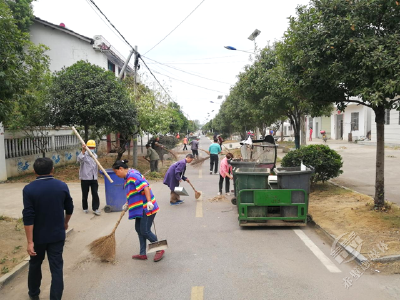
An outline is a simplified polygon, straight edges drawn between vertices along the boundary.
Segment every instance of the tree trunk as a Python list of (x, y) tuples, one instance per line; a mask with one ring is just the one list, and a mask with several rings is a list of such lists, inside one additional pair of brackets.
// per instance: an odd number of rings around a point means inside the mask
[(384, 124), (385, 110), (383, 106), (380, 106), (374, 109), (376, 115), (375, 119), (377, 131), (377, 140), (376, 163), (376, 171), (375, 192), (374, 203), (376, 208), (381, 208), (384, 204), (384, 160), (385, 156), (384, 141)]
[(133, 139), (133, 167), (136, 168), (137, 168), (138, 164), (137, 153), (138, 155), (137, 146), (138, 148), (137, 138), (137, 134), (138, 133), (134, 134)]
[(301, 136), (300, 138), (301, 146), (306, 146), (306, 130), (305, 121), (305, 117), (303, 114), (300, 118), (300, 128)]
[(117, 150), (118, 155), (117, 156), (116, 161), (121, 159), (126, 150), (126, 145), (128, 141), (129, 137), (127, 137), (123, 135), (120, 134), (119, 137), (119, 146)]
[(89, 138), (88, 139), (89, 131), (89, 127), (88, 123), (85, 123), (84, 127), (85, 133), (85, 143), (87, 143), (87, 142)]

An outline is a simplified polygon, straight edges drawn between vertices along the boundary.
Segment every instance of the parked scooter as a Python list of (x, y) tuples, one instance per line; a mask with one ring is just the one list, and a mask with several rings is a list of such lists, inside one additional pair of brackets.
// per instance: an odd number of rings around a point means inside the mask
[(327, 138), (325, 130), (321, 130), (320, 133), (322, 134), (322, 138), (325, 143), (327, 142)]

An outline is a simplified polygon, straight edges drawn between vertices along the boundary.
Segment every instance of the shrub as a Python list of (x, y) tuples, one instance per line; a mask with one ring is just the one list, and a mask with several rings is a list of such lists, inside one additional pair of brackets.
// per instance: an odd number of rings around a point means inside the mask
[(283, 158), (281, 163), (282, 167), (295, 167), (300, 166), (302, 160), (304, 165), (315, 168), (315, 172), (312, 177), (312, 182), (315, 183), (319, 181), (324, 182), (332, 178), (337, 177), (344, 172), (340, 169), (343, 165), (342, 157), (335, 151), (324, 145), (310, 145), (290, 152)]

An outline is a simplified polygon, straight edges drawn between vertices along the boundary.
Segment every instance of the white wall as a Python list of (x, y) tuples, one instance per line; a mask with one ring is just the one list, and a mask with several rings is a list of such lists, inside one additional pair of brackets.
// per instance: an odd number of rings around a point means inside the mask
[[(399, 118), (400, 112), (393, 109), (390, 112), (390, 124), (385, 124), (385, 144), (388, 145), (392, 144), (396, 145), (400, 145), (400, 131)], [(371, 129), (371, 141), (376, 142), (377, 140), (377, 133), (375, 119), (375, 114), (373, 110), (371, 110), (371, 118), (372, 122)]]
[(6, 164), (5, 153), (4, 148), (5, 150), (4, 141), (4, 129), (2, 123), (0, 123), (0, 182), (2, 181), (6, 181), (7, 179), (7, 173)]
[(51, 49), (45, 53), (50, 56), (50, 71), (60, 71), (64, 67), (68, 67), (80, 60), (87, 60), (91, 63), (99, 66), (105, 69), (108, 67), (108, 61), (106, 56), (99, 51), (95, 51), (90, 43), (60, 30), (54, 29), (37, 22), (34, 22), (31, 26), (30, 31), (31, 41), (36, 44), (44, 44)]

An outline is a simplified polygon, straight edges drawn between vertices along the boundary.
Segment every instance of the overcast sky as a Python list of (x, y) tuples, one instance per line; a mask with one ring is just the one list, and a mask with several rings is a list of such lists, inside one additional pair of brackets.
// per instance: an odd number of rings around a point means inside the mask
[[(209, 101), (222, 102), (216, 97), (229, 94), (230, 86), (234, 85), (238, 75), (249, 62), (249, 53), (227, 50), (223, 47), (229, 45), (241, 50), (254, 51), (254, 43), (247, 38), (256, 28), (262, 32), (256, 39), (257, 46), (261, 48), (268, 44), (281, 39), (288, 26), (288, 17), (295, 14), (295, 8), (299, 5), (307, 5), (310, 0), (248, 0), (244, 1), (234, 0), (149, 0), (141, 1), (119, 0), (94, 0), (97, 5), (124, 36), (132, 46), (137, 45), (140, 54), (150, 59), (144, 58), (147, 64), (157, 78), (168, 91), (169, 95), (181, 106), (190, 119), (196, 119), (205, 124), (208, 112), (213, 116), (218, 112), (219, 104)], [(126, 58), (129, 52), (129, 47), (105, 22), (94, 9), (88, 0), (38, 0), (33, 3), (35, 16), (55, 24), (64, 23), (67, 28), (86, 36), (102, 35)], [(155, 48), (149, 51), (194, 10), (198, 7), (182, 24)], [(200, 78), (171, 68), (176, 68), (211, 80)], [(168, 65), (159, 65), (149, 59)], [(142, 65), (140, 71), (144, 72), (146, 68)]]

